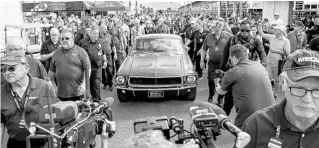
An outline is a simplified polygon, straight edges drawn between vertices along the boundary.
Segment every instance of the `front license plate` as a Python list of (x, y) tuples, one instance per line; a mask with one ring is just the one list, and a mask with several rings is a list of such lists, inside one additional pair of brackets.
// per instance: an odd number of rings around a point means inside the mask
[(164, 96), (164, 91), (158, 90), (153, 90), (148, 92), (148, 97), (151, 98), (163, 98)]

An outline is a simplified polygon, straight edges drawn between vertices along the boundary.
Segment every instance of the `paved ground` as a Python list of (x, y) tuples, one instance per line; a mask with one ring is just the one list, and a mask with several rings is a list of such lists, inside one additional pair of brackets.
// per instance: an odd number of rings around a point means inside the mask
[[(199, 102), (206, 101), (208, 96), (208, 91), (206, 75), (204, 75), (204, 79), (200, 80), (198, 88), (197, 97), (194, 102), (188, 101), (167, 100), (161, 101), (142, 101), (123, 103), (119, 102), (116, 96), (115, 89), (113, 92), (102, 90), (101, 94), (102, 97), (106, 97), (113, 96), (115, 100), (114, 105), (113, 103), (112, 110), (114, 115), (114, 119), (117, 124), (117, 131), (113, 138), (110, 139), (109, 144), (109, 148), (123, 148), (126, 140), (134, 134), (133, 123), (136, 119), (149, 117), (154, 116), (154, 117), (161, 116), (167, 116), (169, 117), (174, 116), (178, 118), (184, 119), (185, 124), (185, 128), (189, 129), (191, 121), (189, 114), (189, 107), (194, 105), (194, 103)], [(225, 131), (223, 131), (221, 136), (219, 136), (216, 142), (220, 148), (231, 148), (234, 141), (234, 137)], [(229, 118), (234, 119), (234, 110)], [(98, 148), (99, 146), (99, 138), (97, 138)], [(1, 148), (6, 148), (3, 144)]]

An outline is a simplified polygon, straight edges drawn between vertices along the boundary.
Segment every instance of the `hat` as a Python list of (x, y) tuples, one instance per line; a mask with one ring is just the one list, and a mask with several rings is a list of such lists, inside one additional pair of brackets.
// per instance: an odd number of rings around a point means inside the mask
[(10, 54), (6, 54), (4, 57), (1, 58), (1, 65), (13, 65), (24, 64), (28, 64), (26, 57), (25, 58), (22, 54), (18, 53), (14, 53)]
[(299, 27), (304, 27), (304, 24), (300, 21), (296, 21), (294, 24), (294, 26)]
[(309, 44), (308, 48), (309, 48), (314, 51), (318, 51), (319, 53), (319, 37), (315, 37), (317, 38), (312, 39)]
[(284, 65), (283, 70), (284, 71), (286, 71), (288, 76), (290, 80), (294, 81), (298, 81), (305, 78), (310, 77), (319, 77), (319, 53), (315, 51), (307, 50), (298, 50), (293, 53), (289, 55)]
[(274, 13), (274, 16), (279, 16), (279, 13)]
[(191, 18), (193, 19), (190, 19), (189, 23), (191, 24), (195, 24), (196, 23), (196, 19), (195, 18)]
[(277, 25), (273, 26), (273, 29), (278, 29), (282, 31), (283, 32), (285, 32), (286, 29), (285, 26), (281, 25)]

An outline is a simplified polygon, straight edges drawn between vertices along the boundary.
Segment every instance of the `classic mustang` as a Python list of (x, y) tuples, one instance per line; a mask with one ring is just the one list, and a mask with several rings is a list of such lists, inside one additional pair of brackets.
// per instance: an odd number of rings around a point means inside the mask
[(192, 63), (182, 43), (181, 37), (169, 34), (149, 34), (147, 35), (143, 35), (136, 38), (135, 43), (133, 47), (121, 66), (116, 76), (116, 88), (119, 101), (124, 102), (139, 97), (155, 98), (174, 97), (181, 97), (181, 99), (194, 101), (196, 97), (197, 83), (197, 77)]

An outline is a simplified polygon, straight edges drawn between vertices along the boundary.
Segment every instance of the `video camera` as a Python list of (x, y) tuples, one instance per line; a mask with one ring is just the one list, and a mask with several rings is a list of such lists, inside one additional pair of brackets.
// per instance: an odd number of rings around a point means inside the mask
[[(74, 101), (67, 101), (57, 102), (51, 105), (50, 103), (47, 105), (40, 108), (38, 112), (37, 120), (33, 120), (30, 115), (26, 118), (27, 128), (31, 134), (26, 138), (27, 148), (35, 147), (37, 140), (45, 141), (48, 148), (82, 148), (95, 147), (95, 137), (103, 132), (102, 129), (104, 123), (106, 126), (106, 132), (110, 138), (114, 135), (115, 131), (115, 125), (109, 124), (110, 123), (114, 123), (112, 117), (112, 112), (109, 106), (113, 103), (114, 99), (112, 98), (106, 98), (98, 102), (92, 102), (88, 100)], [(108, 123), (105, 121), (110, 121)]]
[[(184, 129), (184, 121), (181, 119), (177, 119), (174, 117), (168, 118), (167, 116), (157, 117), (151, 117), (140, 119), (134, 121), (134, 133), (138, 133), (149, 130), (159, 130), (163, 133), (167, 140), (170, 140), (171, 136), (170, 135), (170, 130), (173, 130), (178, 136), (178, 140), (174, 143), (181, 144), (187, 139), (197, 138), (206, 140), (212, 138), (216, 141), (216, 137), (220, 135), (220, 128), (219, 121), (217, 115), (212, 108), (208, 107), (199, 107), (195, 106), (190, 108), (190, 116), (192, 119), (192, 123), (194, 132), (190, 131), (190, 132)], [(191, 134), (185, 134), (185, 132), (189, 133)]]
[[(190, 116), (192, 119), (192, 124), (189, 132), (184, 127), (184, 121), (181, 119), (176, 119), (175, 117), (167, 118), (166, 116), (160, 117), (151, 117), (140, 119), (134, 121), (134, 133), (136, 134), (144, 131), (151, 130), (158, 130), (162, 131), (165, 137), (169, 140), (176, 135), (179, 136), (175, 142), (177, 144), (184, 144), (185, 139), (194, 139), (197, 144), (199, 144), (200, 148), (217, 148), (213, 140), (217, 140), (217, 136), (221, 135), (220, 129), (224, 129), (236, 136), (234, 148), (244, 148), (248, 144), (250, 140), (250, 136), (231, 123), (225, 114), (226, 114), (222, 109), (217, 106), (207, 102), (205, 102), (198, 106), (190, 107)], [(176, 134), (174, 136), (170, 136), (170, 129)]]

